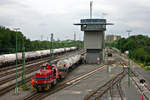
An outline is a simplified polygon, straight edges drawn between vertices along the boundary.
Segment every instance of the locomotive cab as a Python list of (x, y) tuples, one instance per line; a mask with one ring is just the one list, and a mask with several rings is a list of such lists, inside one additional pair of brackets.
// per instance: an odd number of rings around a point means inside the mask
[(57, 84), (57, 81), (61, 79), (59, 78), (62, 78), (61, 74), (62, 74), (56, 67), (55, 69), (55, 65), (48, 65), (45, 67), (46, 66), (43, 67), (42, 65), (42, 68), (39, 72), (38, 71), (32, 79), (32, 86), (35, 91), (36, 88), (37, 91), (41, 91), (48, 90)]
[(51, 88), (52, 84), (51, 84), (53, 80), (53, 72), (54, 71), (50, 70), (42, 69), (44, 70), (39, 70), (41, 71), (36, 73), (34, 78), (32, 78), (32, 87), (38, 91), (49, 90)]

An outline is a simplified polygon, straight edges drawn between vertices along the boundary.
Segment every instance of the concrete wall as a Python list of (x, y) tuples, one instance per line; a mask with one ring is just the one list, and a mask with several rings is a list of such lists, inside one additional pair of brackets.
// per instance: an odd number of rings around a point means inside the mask
[(102, 62), (103, 60), (103, 50), (97, 49), (89, 49), (87, 50), (86, 59), (86, 63), (90, 63), (89, 64), (93, 63), (97, 63), (98, 60), (96, 59), (99, 58), (99, 61)]
[(97, 32), (99, 31), (85, 31), (84, 34), (84, 48), (87, 49), (103, 49), (104, 47), (104, 32), (103, 31)]
[(102, 62), (104, 57), (103, 56), (103, 55), (104, 41), (105, 43), (104, 39), (104, 35), (105, 35), (104, 31), (85, 31), (84, 34), (84, 48), (87, 52), (86, 59), (87, 63), (97, 63), (97, 58), (100, 58), (100, 62)]

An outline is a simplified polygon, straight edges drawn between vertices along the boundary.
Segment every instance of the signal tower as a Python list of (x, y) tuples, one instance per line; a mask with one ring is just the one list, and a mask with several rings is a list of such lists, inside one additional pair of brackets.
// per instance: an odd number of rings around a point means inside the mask
[(86, 63), (96, 63), (99, 62), (97, 61), (102, 62), (104, 58), (103, 48), (104, 50), (104, 40), (106, 28), (106, 25), (113, 25), (112, 23), (108, 23), (107, 24), (106, 19), (98, 19), (92, 18), (92, 2), (90, 2), (90, 19), (82, 19), (81, 18), (80, 23), (76, 23), (73, 25), (80, 25), (81, 27), (81, 31), (84, 31), (84, 48), (86, 51)]

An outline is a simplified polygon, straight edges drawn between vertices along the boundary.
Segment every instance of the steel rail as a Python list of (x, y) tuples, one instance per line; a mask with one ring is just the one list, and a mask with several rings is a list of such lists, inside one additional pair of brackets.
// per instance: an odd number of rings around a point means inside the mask
[(118, 90), (121, 100), (124, 100), (123, 95), (122, 88), (121, 90), (120, 82), (117, 84), (116, 85)]
[(113, 100), (113, 98), (112, 87), (111, 87), (109, 91), (111, 99), (112, 100)]
[[(87, 96), (86, 96), (84, 100), (93, 100), (97, 100), (101, 97), (111, 88), (121, 80), (123, 79), (123, 78), (127, 73), (124, 71), (122, 72), (117, 75), (112, 79), (107, 82), (102, 86), (95, 91), (91, 94)], [(93, 99), (91, 99), (91, 98), (92, 98)]]
[[(140, 91), (143, 96), (148, 100), (150, 99), (143, 93), (142, 94), (143, 91), (142, 90), (135, 80), (131, 77), (131, 78), (137, 87)], [(148, 87), (145, 85), (144, 84), (145, 88), (146, 88), (150, 91)], [(132, 70), (131, 72), (135, 75), (136, 75)], [(138, 77), (137, 78), (140, 80)]]

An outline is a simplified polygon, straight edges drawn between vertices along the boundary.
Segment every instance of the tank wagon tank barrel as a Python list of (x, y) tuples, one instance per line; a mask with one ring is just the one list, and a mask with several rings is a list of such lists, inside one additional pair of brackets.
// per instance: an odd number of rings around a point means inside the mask
[(61, 59), (61, 60), (57, 62), (57, 66), (58, 70), (61, 70), (68, 71), (73, 68), (74, 65), (79, 62), (80, 59), (81, 61), (81, 55), (77, 54), (79, 55), (74, 55), (65, 59)]
[[(45, 57), (49, 56), (50, 52), (49, 50), (37, 50), (39, 51), (25, 52), (25, 59), (26, 61), (30, 61), (36, 59)], [(2, 54), (4, 55), (0, 55), (0, 68), (5, 67), (10, 65), (14, 65), (16, 60), (16, 54)], [(55, 54), (60, 54), (66, 52), (72, 51), (77, 49), (77, 47), (67, 47), (69, 48), (64, 48), (54, 49), (53, 52)], [(22, 58), (22, 53), (18, 53), (18, 61), (21, 62)]]

